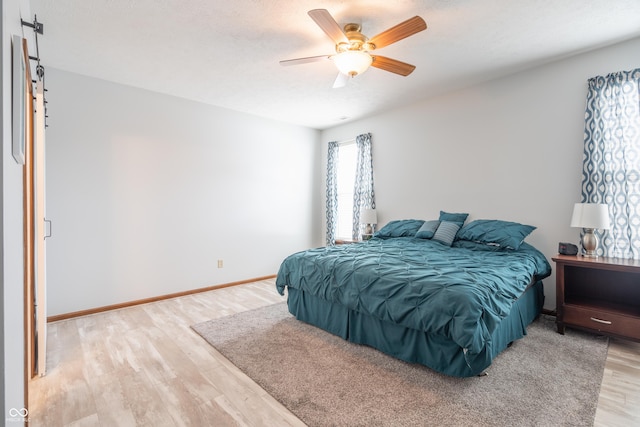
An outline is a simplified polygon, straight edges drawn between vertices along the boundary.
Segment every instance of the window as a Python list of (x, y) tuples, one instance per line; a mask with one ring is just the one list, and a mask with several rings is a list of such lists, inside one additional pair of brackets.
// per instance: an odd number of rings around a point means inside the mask
[(604, 203), (608, 205), (611, 225), (609, 230), (597, 232), (601, 237), (601, 246), (598, 250), (598, 254), (612, 257), (640, 259), (640, 68), (592, 78), (588, 81), (589, 86), (585, 118), (582, 199), (582, 203)]
[(338, 207), (336, 234), (336, 239), (344, 239), (348, 240), (352, 238), (354, 187), (356, 177), (357, 155), (357, 147), (354, 140), (339, 145), (339, 159), (337, 163), (337, 185)]
[(359, 238), (360, 228), (360, 214), (363, 209), (375, 209), (375, 199), (373, 177), (373, 165), (371, 153), (371, 133), (356, 136), (355, 143), (351, 141), (340, 144), (334, 141), (328, 143), (326, 187), (326, 245), (334, 245), (337, 238)]

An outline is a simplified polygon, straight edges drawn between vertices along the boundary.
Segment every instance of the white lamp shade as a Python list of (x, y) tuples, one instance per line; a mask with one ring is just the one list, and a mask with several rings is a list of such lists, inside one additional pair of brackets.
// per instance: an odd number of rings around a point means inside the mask
[(585, 203), (575, 203), (571, 223), (571, 227), (602, 229), (610, 229), (609, 209), (607, 204)]
[(350, 76), (361, 74), (368, 69), (372, 62), (372, 57), (368, 53), (361, 51), (354, 51), (348, 50), (332, 57), (339, 71), (343, 74)]
[(377, 224), (377, 214), (375, 209), (367, 208), (368, 209), (363, 209), (360, 216), (360, 223), (363, 224)]

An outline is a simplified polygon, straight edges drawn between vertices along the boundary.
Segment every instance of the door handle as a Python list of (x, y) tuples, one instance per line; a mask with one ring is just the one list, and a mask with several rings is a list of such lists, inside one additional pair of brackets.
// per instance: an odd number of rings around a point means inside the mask
[(48, 238), (52, 237), (52, 221), (50, 220), (44, 219), (44, 223), (49, 225), (45, 231), (44, 239)]

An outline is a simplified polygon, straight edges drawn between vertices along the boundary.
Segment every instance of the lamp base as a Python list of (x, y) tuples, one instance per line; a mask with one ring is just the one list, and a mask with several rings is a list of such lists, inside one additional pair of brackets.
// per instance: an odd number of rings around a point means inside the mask
[(583, 228), (584, 233), (582, 238), (583, 254), (581, 254), (585, 257), (596, 258), (598, 257), (597, 252), (598, 239), (594, 232), (594, 228)]
[(370, 224), (366, 224), (364, 230), (364, 231), (361, 235), (361, 239), (362, 241), (366, 241), (370, 240), (373, 236), (374, 232), (374, 225)]

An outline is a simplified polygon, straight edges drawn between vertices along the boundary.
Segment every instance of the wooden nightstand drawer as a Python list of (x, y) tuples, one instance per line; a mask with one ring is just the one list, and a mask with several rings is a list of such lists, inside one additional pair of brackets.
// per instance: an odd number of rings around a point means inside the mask
[(565, 324), (573, 325), (603, 332), (607, 334), (622, 336), (634, 339), (640, 340), (640, 329), (637, 317), (627, 316), (602, 310), (581, 307), (569, 305), (565, 305), (563, 309), (563, 320)]

